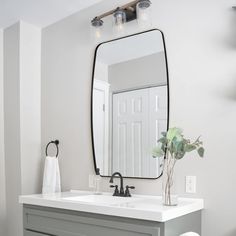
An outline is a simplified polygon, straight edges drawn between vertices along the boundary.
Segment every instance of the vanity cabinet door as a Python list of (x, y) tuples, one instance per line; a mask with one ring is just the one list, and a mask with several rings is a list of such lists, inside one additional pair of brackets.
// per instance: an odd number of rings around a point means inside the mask
[(163, 233), (162, 224), (160, 223), (153, 223), (148, 221), (144, 221), (132, 219), (108, 216), (88, 213), (49, 208), (33, 207), (24, 207), (24, 229), (36, 232), (42, 232), (42, 234), (36, 234), (26, 231), (25, 236), (41, 236), (45, 235), (54, 236), (163, 236), (162, 231)]

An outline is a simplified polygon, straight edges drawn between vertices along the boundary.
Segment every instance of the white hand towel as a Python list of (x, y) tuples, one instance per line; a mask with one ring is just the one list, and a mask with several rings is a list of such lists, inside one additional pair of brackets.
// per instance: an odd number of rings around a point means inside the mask
[(43, 180), (43, 184), (42, 193), (44, 194), (48, 194), (52, 193), (61, 192), (61, 187), (60, 172), (58, 159), (57, 157), (53, 157), (47, 156), (45, 160), (44, 175)]

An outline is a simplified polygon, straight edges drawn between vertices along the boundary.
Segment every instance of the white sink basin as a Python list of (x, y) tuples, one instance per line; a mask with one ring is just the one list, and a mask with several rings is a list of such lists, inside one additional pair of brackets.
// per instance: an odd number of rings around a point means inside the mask
[(106, 195), (82, 195), (84, 196), (67, 197), (62, 199), (66, 200), (83, 203), (81, 202), (95, 204), (110, 205), (123, 204), (135, 202), (142, 199), (131, 197), (118, 197)]

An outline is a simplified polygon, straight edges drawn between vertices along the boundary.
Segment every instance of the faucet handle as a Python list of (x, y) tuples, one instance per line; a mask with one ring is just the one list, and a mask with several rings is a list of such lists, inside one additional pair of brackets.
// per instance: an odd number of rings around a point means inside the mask
[(125, 192), (125, 197), (131, 197), (131, 195), (129, 189), (135, 189), (135, 187), (133, 186), (128, 186), (127, 184)]
[(111, 188), (115, 188), (113, 195), (114, 196), (119, 196), (119, 194), (118, 185), (110, 185)]

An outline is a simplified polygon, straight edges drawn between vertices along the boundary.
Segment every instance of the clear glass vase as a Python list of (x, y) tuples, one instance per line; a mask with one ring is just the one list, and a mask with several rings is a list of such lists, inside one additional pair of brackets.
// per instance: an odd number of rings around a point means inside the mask
[(165, 160), (164, 165), (162, 180), (162, 197), (163, 205), (170, 206), (174, 206), (178, 205), (178, 197), (176, 189), (176, 185), (174, 181), (174, 171), (175, 165), (177, 160), (168, 155), (167, 155)]

